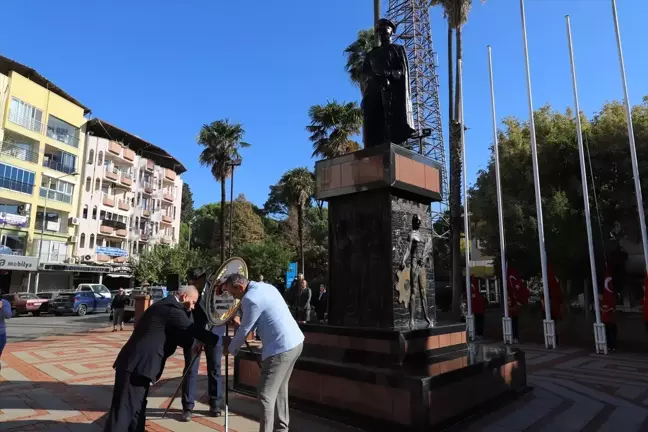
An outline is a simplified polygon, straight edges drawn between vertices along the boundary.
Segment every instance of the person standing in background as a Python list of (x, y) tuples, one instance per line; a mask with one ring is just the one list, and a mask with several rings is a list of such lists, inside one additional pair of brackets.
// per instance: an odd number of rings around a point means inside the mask
[[(3, 350), (6, 344), (7, 339), (6, 336), (6, 320), (11, 318), (12, 316), (11, 304), (5, 299), (0, 299), (0, 358), (1, 358)], [(1, 364), (0, 369), (1, 371)]]
[(119, 325), (119, 330), (124, 330), (124, 315), (125, 307), (128, 301), (123, 288), (120, 288), (117, 295), (114, 298), (111, 303), (111, 307), (113, 312), (113, 332), (117, 331)]
[(297, 321), (301, 323), (305, 323), (310, 321), (311, 304), (312, 294), (307, 282), (304, 278), (301, 281), (301, 287), (298, 292), (297, 301), (296, 308), (297, 306)]
[(285, 299), (292, 314), (295, 319), (297, 319), (297, 305), (299, 292), (302, 285), (302, 281), (305, 279), (303, 273), (298, 273), (296, 278), (293, 281), (289, 289), (285, 293)]
[(321, 283), (318, 297), (316, 301), (316, 306), (315, 304), (316, 310), (317, 318), (320, 323), (324, 323), (326, 318), (327, 308), (327, 304), (328, 298), (326, 288), (324, 284)]
[(470, 279), (471, 287), (471, 292), (472, 310), (475, 320), (475, 331), (477, 339), (482, 339), (484, 335), (485, 314), (486, 308), (486, 301), (481, 293), (479, 289), (479, 283), (477, 279), (473, 275)]

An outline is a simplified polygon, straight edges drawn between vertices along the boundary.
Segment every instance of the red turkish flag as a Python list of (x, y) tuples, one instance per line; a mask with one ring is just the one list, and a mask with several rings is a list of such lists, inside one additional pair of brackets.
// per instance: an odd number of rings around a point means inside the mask
[(472, 275), (470, 279), (471, 287), (471, 294), (472, 310), (473, 314), (484, 314), (486, 307), (485, 300), (481, 293), (479, 289), (479, 284), (477, 278)]
[(511, 267), (507, 265), (507, 276), (508, 288), (509, 296), (513, 296), (516, 301), (521, 304), (528, 304), (530, 293), (526, 284), (519, 275), (516, 270)]
[(602, 316), (602, 321), (605, 323), (610, 323), (614, 322), (615, 317), (616, 301), (616, 296), (612, 278), (610, 274), (609, 270), (606, 264), (605, 272), (605, 276), (604, 283), (601, 306)]

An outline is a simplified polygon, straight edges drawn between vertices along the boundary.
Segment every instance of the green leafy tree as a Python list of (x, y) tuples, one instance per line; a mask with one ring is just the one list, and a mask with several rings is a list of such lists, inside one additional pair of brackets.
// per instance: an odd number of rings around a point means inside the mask
[(268, 239), (258, 243), (250, 243), (243, 246), (240, 251), (240, 255), (246, 262), (248, 266), (249, 274), (252, 279), (258, 280), (259, 276), (263, 275), (265, 280), (277, 286), (285, 281), (284, 277), (290, 262), (291, 252), (274, 239)]
[(217, 222), (220, 220), (221, 210), (220, 204), (214, 203), (208, 203), (195, 210), (195, 215), (191, 235), (191, 243), (192, 247), (208, 253), (210, 255), (217, 255), (219, 244), (214, 242), (215, 234), (220, 236), (220, 229)]
[(309, 112), (311, 123), (305, 128), (311, 135), (309, 139), (313, 144), (313, 157), (332, 158), (356, 151), (361, 149), (361, 145), (349, 137), (359, 134), (363, 123), (363, 116), (360, 108), (355, 102), (341, 103), (334, 101), (323, 105), (314, 105), (310, 107)]
[(151, 284), (164, 284), (168, 274), (179, 274), (183, 277), (190, 268), (201, 263), (198, 251), (188, 249), (179, 245), (172, 247), (161, 245), (155, 245), (150, 250), (146, 250), (141, 253), (136, 261), (132, 263), (135, 277), (140, 283), (147, 282)]
[(183, 183), (181, 202), (181, 222), (188, 223), (192, 222), (194, 211), (194, 206), (193, 195), (188, 183)]
[[(238, 149), (248, 147), (251, 145), (243, 141), (244, 131), (243, 127), (239, 124), (233, 124), (227, 120), (218, 120), (202, 126), (197, 140), (198, 144), (204, 147), (199, 157), (199, 161), (201, 165), (209, 167), (213, 176), (221, 185), (221, 208), (224, 208), (226, 200), (226, 189), (225, 180), (231, 176), (233, 161), (242, 159)], [(220, 218), (220, 259), (222, 263), (225, 258), (225, 218), (221, 211)]]

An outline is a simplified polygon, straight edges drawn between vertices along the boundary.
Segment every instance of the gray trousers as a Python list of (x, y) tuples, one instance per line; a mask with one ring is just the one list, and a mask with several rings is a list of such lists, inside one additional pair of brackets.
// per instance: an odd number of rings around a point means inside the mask
[[(258, 398), (261, 404), (262, 410), (262, 418), (260, 422), (260, 432), (289, 432), (289, 413), (288, 396), (289, 382), (292, 372), (297, 360), (302, 353), (303, 343), (296, 347), (286, 352), (269, 357), (263, 361), (260, 379), (258, 389)], [(277, 424), (275, 428), (275, 415)]]
[(117, 309), (113, 309), (113, 326), (117, 328), (118, 325), (123, 326), (125, 309), (123, 308), (119, 308)]

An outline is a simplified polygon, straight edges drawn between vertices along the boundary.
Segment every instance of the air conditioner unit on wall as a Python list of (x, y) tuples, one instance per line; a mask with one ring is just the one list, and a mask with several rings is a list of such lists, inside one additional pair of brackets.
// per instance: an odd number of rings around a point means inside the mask
[(77, 236), (75, 235), (73, 235), (69, 237), (68, 240), (69, 243), (76, 243), (77, 241)]
[(93, 261), (94, 259), (95, 258), (91, 255), (90, 254), (83, 256), (82, 259), (85, 263), (86, 262)]
[(79, 224), (79, 218), (75, 217), (70, 217), (69, 220), (69, 225), (74, 226), (78, 226)]

